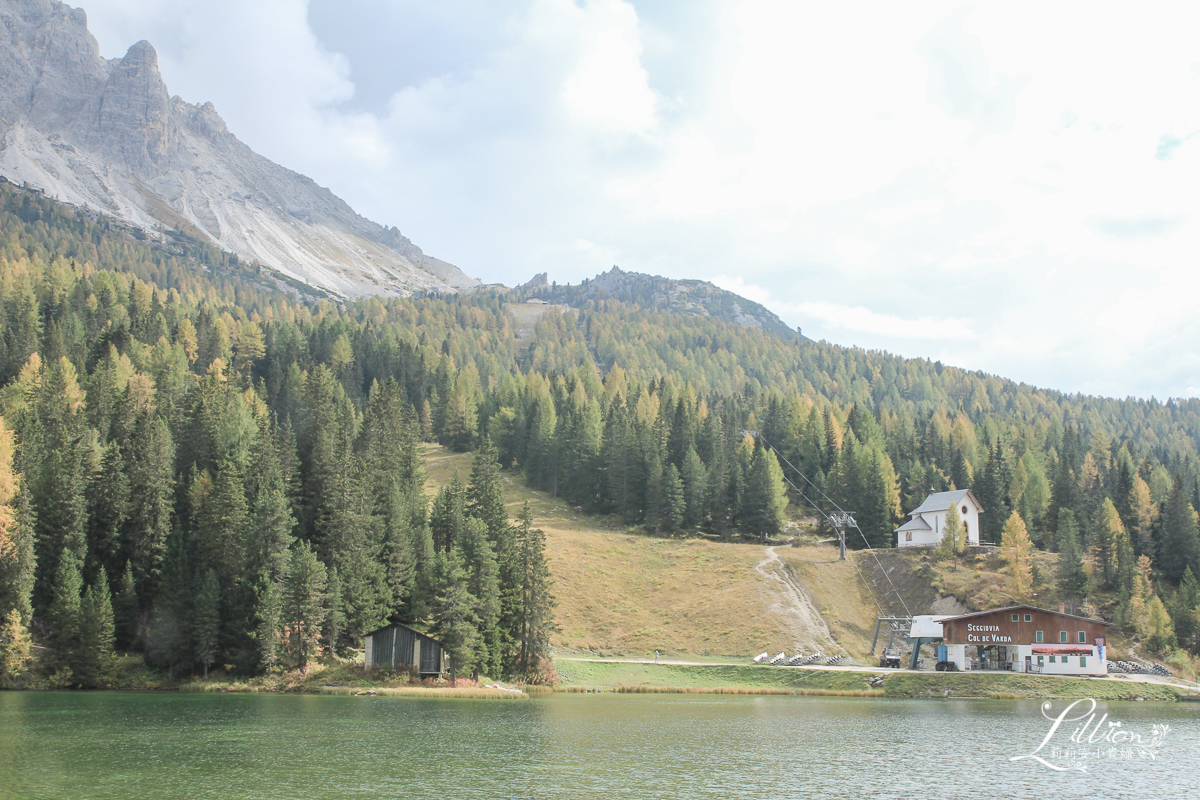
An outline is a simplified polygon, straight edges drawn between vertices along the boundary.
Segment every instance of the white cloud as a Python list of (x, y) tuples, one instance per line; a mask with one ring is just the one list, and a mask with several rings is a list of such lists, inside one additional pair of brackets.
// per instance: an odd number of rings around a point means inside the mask
[(830, 329), (845, 331), (852, 334), (865, 333), (902, 339), (970, 341), (975, 338), (969, 320), (953, 318), (937, 318), (926, 316), (906, 316), (878, 313), (862, 306), (849, 306), (826, 302), (806, 302), (796, 306), (799, 313), (822, 322)]
[(657, 100), (648, 83), (648, 75), (640, 60), (642, 48), (637, 16), (632, 6), (618, 0), (591, 0), (584, 9), (574, 9), (580, 17), (591, 17), (579, 26), (581, 55), (574, 69), (563, 83), (563, 99), (569, 110), (582, 122), (618, 132), (638, 133), (649, 131), (654, 125)]
[[(350, 102), (358, 81), (376, 91), (383, 82), (358, 76), (358, 48), (394, 49), (399, 38), (381, 27), (403, 23), (401, 0), (364, 0), (338, 8), (362, 32), (361, 42), (331, 50), (303, 1), (95, 0), (86, 6), (105, 55), (115, 56), (141, 37), (156, 44), (169, 87), (193, 103), (212, 99), (238, 135), (262, 153), (329, 186), (367, 216), (399, 226), (425, 249), (489, 280), (517, 283), (542, 270), (561, 282), (580, 280), (612, 265), (691, 278), (721, 275), (720, 284), (763, 303), (811, 336), (930, 357), (1057, 388), (1117, 394), (1193, 394), (1200, 377), (1194, 344), (1200, 332), (1200, 280), (1194, 268), (1200, 233), (1195, 185), (1200, 185), (1200, 106), (1179, 100), (1200, 94), (1193, 38), (1200, 10), (1188, 3), (1005, 3), (845, 4), (775, 0), (724, 0), (639, 7), (639, 0), (509, 0), (455, 23), (475, 28), (433, 61), (442, 66), (412, 73), (373, 114)], [(708, 34), (686, 38), (701, 18)], [(656, 15), (652, 34), (639, 11)]]

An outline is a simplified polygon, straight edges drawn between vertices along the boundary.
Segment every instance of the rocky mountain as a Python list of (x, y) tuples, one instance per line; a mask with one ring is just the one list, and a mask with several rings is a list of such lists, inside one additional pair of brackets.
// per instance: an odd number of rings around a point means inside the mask
[(803, 337), (798, 329), (792, 329), (775, 314), (760, 304), (701, 280), (682, 280), (625, 271), (614, 265), (611, 270), (576, 286), (551, 285), (544, 272), (514, 290), (527, 297), (537, 297), (550, 302), (578, 306), (589, 300), (614, 299), (635, 303), (643, 307), (718, 319), (769, 332), (790, 340)]
[(177, 230), (345, 298), (373, 294), (402, 295), (417, 291), (454, 291), (479, 285), (455, 266), (427, 255), (397, 230), (363, 218), (326, 188), (253, 152), (232, 134), (211, 103), (192, 105), (170, 94), (158, 70), (156, 50), (146, 41), (135, 43), (121, 59), (105, 60), (88, 30), (85, 11), (50, 0), (0, 0), (0, 174), (12, 181), (36, 187), (62, 201), (103, 213), (150, 231)]

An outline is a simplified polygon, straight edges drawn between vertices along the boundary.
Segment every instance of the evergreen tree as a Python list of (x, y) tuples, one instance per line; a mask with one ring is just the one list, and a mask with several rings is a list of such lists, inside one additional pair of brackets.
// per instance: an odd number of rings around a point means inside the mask
[(683, 525), (692, 529), (700, 528), (705, 521), (707, 485), (708, 475), (704, 464), (694, 447), (689, 447), (684, 457), (682, 471), (684, 508)]
[(87, 491), (88, 496), (89, 518), (88, 533), (89, 571), (93, 571), (97, 563), (113, 574), (119, 574), (124, 560), (122, 534), (128, 511), (130, 486), (124, 471), (124, 460), (118, 443), (112, 443), (106, 450), (101, 462), (101, 469), (91, 476)]
[(324, 620), (325, 640), (330, 653), (334, 654), (341, 638), (341, 634), (346, 625), (345, 603), (343, 597), (343, 588), (339, 578), (337, 566), (333, 565), (328, 570), (327, 592), (328, 604), (328, 610)]
[(1058, 526), (1059, 558), (1058, 587), (1061, 594), (1068, 598), (1085, 599), (1088, 594), (1088, 577), (1078, 539), (1077, 527), (1068, 510), (1064, 510)]
[(207, 679), (209, 668), (219, 654), (221, 593), (218, 576), (215, 569), (209, 568), (205, 573), (197, 595), (193, 631), (193, 650), (195, 659), (202, 665), (204, 678)]
[(283, 599), (283, 625), (288, 634), (287, 649), (291, 664), (298, 669), (306, 670), (309, 659), (315, 656), (322, 632), (322, 625), (327, 616), (326, 603), (327, 570), (306, 541), (300, 541), (293, 552)]
[(169, 677), (173, 677), (175, 668), (192, 662), (191, 633), (193, 610), (189, 589), (193, 579), (182, 531), (176, 530), (167, 540), (166, 555), (163, 562), (161, 587), (155, 598), (143, 632), (144, 658), (148, 665), (167, 668)]
[(551, 396), (544, 394), (534, 400), (529, 431), (528, 455), (525, 465), (526, 478), (532, 486), (548, 491), (556, 498), (558, 494), (558, 465), (560, 452), (557, 439), (558, 421), (555, 405)]
[(458, 672), (476, 673), (478, 653), (484, 648), (478, 629), (479, 621), (477, 614), (478, 599), (469, 592), (466, 575), (455, 549), (439, 556), (441, 567), (440, 572), (439, 589), (431, 605), (432, 634), (442, 642), (450, 659), (452, 679), (456, 680)]
[(558, 630), (553, 618), (553, 613), (556, 603), (552, 591), (550, 571), (545, 559), (545, 535), (543, 531), (532, 527), (532, 515), (526, 502), (518, 521), (518, 548), (520, 587), (521, 618), (515, 667), (518, 675), (529, 676), (537, 669), (542, 660), (548, 657), (550, 635)]
[(421, 619), (427, 616), (437, 588), (438, 571), (437, 555), (429, 525), (423, 525), (413, 531), (413, 574), (412, 589), (398, 615), (402, 620), (413, 621)]
[(131, 563), (126, 561), (125, 566), (114, 602), (115, 646), (127, 650), (134, 646), (138, 638), (140, 607), (136, 592)]
[[(283, 648), (282, 633), (283, 596), (280, 582), (272, 580), (264, 580), (257, 605), (258, 624), (256, 630), (256, 638), (260, 668), (266, 671), (272, 670), (280, 663)], [(281, 579), (286, 580), (287, 574), (286, 568), (280, 575)]]
[(127, 446), (123, 451), (127, 464), (126, 473), (129, 479), (129, 500), (124, 524), (123, 551), (132, 568), (138, 595), (144, 606), (148, 605), (160, 588), (168, 538), (172, 529), (174, 488), (176, 484), (174, 469), (175, 451), (170, 430), (165, 421), (152, 414), (142, 414), (137, 419)]
[(685, 488), (679, 471), (674, 464), (669, 464), (664, 471), (662, 479), (661, 498), (662, 520), (663, 527), (670, 532), (677, 531), (683, 524), (686, 512), (686, 501)]
[(744, 530), (758, 536), (762, 542), (780, 533), (785, 523), (784, 511), (788, 502), (782, 471), (774, 452), (765, 447), (759, 447), (754, 454), (746, 484), (746, 489), (739, 515)]
[(96, 582), (87, 588), (81, 601), (79, 643), (72, 669), (74, 681), (84, 688), (96, 688), (104, 685), (111, 674), (115, 657), (113, 648), (115, 636), (113, 612), (106, 571), (101, 566)]
[(81, 596), (82, 582), (77, 560), (70, 551), (65, 549), (59, 559), (47, 620), (49, 624), (48, 649), (54, 666), (69, 668), (75, 661), (79, 646), (81, 617)]
[(1200, 604), (1200, 584), (1189, 565), (1185, 572), (1170, 608), (1175, 634), (1180, 645), (1194, 651), (1198, 649), (1196, 611)]
[(893, 539), (892, 533), (894, 529), (891, 497), (895, 490), (893, 472), (886, 453), (875, 447), (866, 450), (866, 462), (863, 477), (862, 493), (857, 508), (856, 520), (861, 531), (866, 537), (870, 546), (876, 548), (891, 546)]
[(504, 497), (498, 453), (489, 436), (485, 438), (474, 458), (470, 482), (465, 494), (465, 513), (484, 523), (488, 538), (494, 544), (508, 534), (509, 522)]
[(1200, 571), (1200, 531), (1197, 526), (1197, 516), (1190, 503), (1182, 479), (1177, 476), (1162, 509), (1162, 531), (1156, 562), (1164, 577), (1172, 581), (1180, 581), (1187, 567), (1191, 566), (1194, 572)]
[(476, 651), (473, 657), (475, 668), (472, 677), (477, 678), (480, 670), (490, 675), (499, 675), (502, 669), (503, 637), (500, 626), (501, 614), (501, 592), (498, 566), (492, 547), (487, 538), (487, 529), (482, 520), (473, 517), (468, 520), (458, 545), (459, 559), (465, 574), (467, 592), (477, 600), (475, 614), (477, 621), (476, 628), (479, 634)]
[(450, 484), (442, 487), (435, 497), (430, 514), (429, 525), (436, 552), (447, 553), (461, 536), (466, 519), (466, 491), (456, 472)]

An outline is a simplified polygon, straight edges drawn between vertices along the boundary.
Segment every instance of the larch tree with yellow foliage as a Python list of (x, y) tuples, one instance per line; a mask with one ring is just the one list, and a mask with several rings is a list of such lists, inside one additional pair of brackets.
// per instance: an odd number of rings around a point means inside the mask
[(1010, 595), (1018, 599), (1028, 598), (1032, 590), (1032, 543), (1025, 523), (1018, 512), (1014, 511), (1005, 523), (1001, 535), (1001, 548), (1002, 558), (1006, 561), (1007, 587)]
[(951, 503), (947, 511), (946, 517), (942, 532), (942, 538), (937, 550), (938, 559), (952, 558), (954, 562), (954, 569), (957, 570), (957, 557), (964, 552), (966, 543), (966, 533), (962, 524), (960, 515), (955, 504)]

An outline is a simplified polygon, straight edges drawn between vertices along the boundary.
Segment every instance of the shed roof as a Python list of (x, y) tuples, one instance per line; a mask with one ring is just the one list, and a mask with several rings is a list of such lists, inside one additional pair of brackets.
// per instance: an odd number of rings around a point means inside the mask
[(418, 636), (435, 642), (443, 646), (445, 646), (441, 641), (410, 626), (402, 623), (390, 623), (367, 633), (366, 636), (371, 636), (382, 631), (395, 627), (405, 628), (411, 631)]
[(979, 513), (983, 513), (984, 509), (970, 489), (965, 489), (945, 492), (931, 493), (918, 508), (909, 513), (912, 515), (935, 511), (946, 511), (950, 506), (959, 504), (964, 498), (968, 498), (976, 507)]

